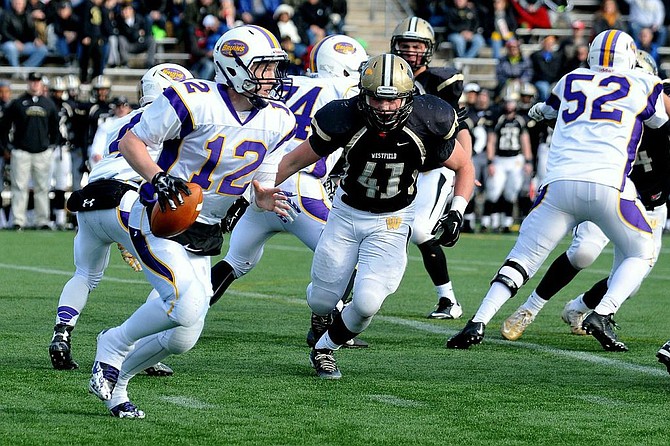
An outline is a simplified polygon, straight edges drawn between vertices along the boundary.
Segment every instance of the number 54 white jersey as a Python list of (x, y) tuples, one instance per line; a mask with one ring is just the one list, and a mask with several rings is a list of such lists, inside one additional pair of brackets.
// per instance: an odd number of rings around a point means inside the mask
[(139, 123), (131, 130), (148, 145), (163, 148), (157, 160), (157, 164), (172, 175), (200, 185), (204, 192), (203, 208), (198, 218), (201, 223), (216, 224), (224, 217), (231, 204), (244, 192), (260, 171), (272, 186), (277, 167), (276, 162), (266, 161), (266, 156), (275, 151), (294, 135), (295, 119), (291, 111), (283, 104), (270, 102), (263, 108), (240, 113), (235, 110), (224, 85), (202, 80), (187, 80), (169, 88), (145, 110)]
[(622, 190), (635, 158), (645, 125), (656, 129), (668, 120), (662, 97), (662, 86), (659, 78), (636, 70), (617, 72), (597, 72), (582, 67), (569, 73), (559, 80), (546, 103), (545, 110), (551, 108), (557, 120), (548, 156), (545, 184), (560, 180), (588, 181), (606, 185)]

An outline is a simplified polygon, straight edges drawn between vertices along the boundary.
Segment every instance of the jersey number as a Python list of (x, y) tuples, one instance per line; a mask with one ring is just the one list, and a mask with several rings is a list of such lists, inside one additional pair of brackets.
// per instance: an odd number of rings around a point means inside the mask
[[(321, 87), (314, 87), (308, 91), (294, 103), (289, 107), (296, 119), (296, 124), (295, 137), (300, 140), (306, 140), (309, 133), (314, 106), (322, 89)], [(296, 86), (292, 86), (288, 89), (288, 93), (285, 101), (288, 101), (300, 88)]]
[[(262, 162), (268, 149), (259, 141), (242, 141), (242, 142), (233, 149), (233, 157), (237, 159), (243, 159), (249, 155), (255, 155), (254, 159), (248, 162), (234, 172), (225, 176), (218, 185), (217, 190), (218, 193), (230, 195), (241, 195), (247, 188), (251, 180), (241, 180), (246, 176), (255, 171)], [(191, 181), (196, 183), (206, 190), (212, 186), (211, 174), (221, 160), (225, 139), (223, 135), (219, 135), (212, 140), (208, 141), (205, 147), (209, 155), (206, 161), (197, 173), (192, 176)]]
[[(628, 95), (630, 88), (630, 82), (624, 77), (612, 76), (601, 79), (598, 85), (602, 87), (614, 84), (619, 87), (616, 90), (596, 98), (592, 102), (590, 120), (608, 120), (620, 123), (622, 118), (623, 112), (615, 107), (611, 103), (623, 98)], [(570, 102), (576, 101), (576, 108), (572, 113), (565, 109), (562, 114), (562, 118), (566, 124), (575, 120), (585, 112), (587, 107), (587, 97), (581, 89), (577, 88), (574, 84), (581, 81), (590, 82), (594, 80), (594, 75), (578, 74), (571, 74), (566, 77), (566, 83), (564, 95), (565, 99)]]
[[(387, 199), (396, 196), (399, 192), (399, 186), (404, 167), (404, 163), (386, 163), (384, 168), (391, 171), (390, 173), (385, 192), (381, 192), (378, 198)], [(369, 198), (376, 198), (379, 187), (377, 184), (377, 179), (372, 177), (372, 175), (378, 163), (368, 161), (363, 171), (357, 180), (359, 184), (363, 185), (366, 189), (366, 196)]]

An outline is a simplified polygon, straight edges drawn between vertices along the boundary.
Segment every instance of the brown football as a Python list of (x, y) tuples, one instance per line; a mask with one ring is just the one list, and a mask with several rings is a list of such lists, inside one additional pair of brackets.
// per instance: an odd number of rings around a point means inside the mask
[(159, 237), (171, 237), (179, 234), (185, 231), (194, 223), (202, 208), (203, 198), (203, 193), (201, 187), (197, 184), (189, 182), (187, 184), (192, 194), (187, 196), (183, 192), (182, 197), (185, 202), (174, 210), (172, 210), (168, 205), (163, 213), (158, 204), (154, 205), (151, 215), (150, 224), (152, 233)]

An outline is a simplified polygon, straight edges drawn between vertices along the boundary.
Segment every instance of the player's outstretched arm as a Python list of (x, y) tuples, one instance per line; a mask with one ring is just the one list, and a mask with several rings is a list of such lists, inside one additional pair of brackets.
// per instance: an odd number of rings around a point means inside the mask
[(279, 164), (276, 178), (275, 185), (279, 185), (289, 177), (303, 168), (318, 161), (321, 157), (314, 152), (308, 139), (306, 140), (290, 152), (283, 157)]

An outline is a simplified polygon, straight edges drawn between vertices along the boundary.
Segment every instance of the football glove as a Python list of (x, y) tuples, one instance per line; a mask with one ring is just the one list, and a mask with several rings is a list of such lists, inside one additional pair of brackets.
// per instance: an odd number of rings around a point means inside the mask
[(532, 119), (538, 122), (539, 122), (545, 119), (545, 117), (542, 111), (542, 107), (544, 106), (544, 103), (537, 103), (530, 108), (528, 112), (528, 116)]
[(222, 233), (227, 233), (231, 232), (239, 221), (250, 204), (244, 197), (240, 197), (232, 204), (228, 211), (226, 215), (221, 222), (221, 227)]
[(463, 219), (462, 214), (456, 210), (450, 210), (438, 220), (438, 221), (430, 234), (434, 236), (434, 240), (442, 246), (451, 247), (455, 245), (459, 238)]
[(294, 222), (297, 217), (301, 212), (300, 208), (296, 203), (292, 201), (291, 197), (297, 196), (295, 194), (290, 192), (284, 191), (280, 193), (288, 198), (284, 201), (289, 204), (289, 208), (285, 211), (289, 214), (286, 216), (278, 216), (283, 222), (289, 224)]
[(151, 181), (154, 188), (158, 203), (162, 212), (165, 212), (167, 206), (169, 205), (172, 210), (176, 209), (177, 205), (174, 200), (175, 197), (180, 205), (184, 203), (181, 193), (185, 193), (188, 197), (191, 193), (185, 181), (179, 178), (170, 175), (163, 172), (158, 172)]
[(121, 244), (117, 242), (117, 246), (120, 251), (123, 260), (136, 272), (140, 272), (143, 270), (140, 262)]
[(662, 84), (663, 90), (665, 94), (670, 96), (670, 79), (663, 79)]
[(468, 118), (468, 114), (469, 110), (468, 107), (460, 107), (457, 111), (457, 120), (459, 125), (460, 125)]

